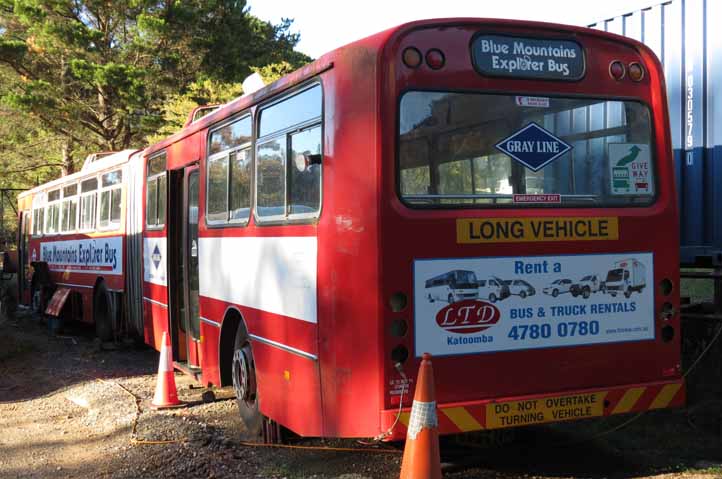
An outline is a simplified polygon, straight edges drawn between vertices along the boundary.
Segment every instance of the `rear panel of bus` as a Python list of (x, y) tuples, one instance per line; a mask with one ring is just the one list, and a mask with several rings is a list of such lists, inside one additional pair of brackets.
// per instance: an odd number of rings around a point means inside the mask
[[(682, 401), (678, 305), (678, 225), (664, 85), (657, 59), (641, 44), (587, 30), (509, 22), (460, 20), (442, 24), (430, 22), (416, 24), (396, 34), (385, 49), (386, 86), (382, 97), (383, 175), (381, 247), (384, 309), (383, 344), (386, 353), (382, 429), (394, 423), (405, 383), (395, 364), (411, 379), (415, 376), (422, 353), (432, 353), (441, 433), (448, 433), (568, 420), (680, 405)], [(403, 435), (409, 414), (402, 412), (396, 434)], [(410, 394), (404, 391), (403, 406), (410, 406)]]

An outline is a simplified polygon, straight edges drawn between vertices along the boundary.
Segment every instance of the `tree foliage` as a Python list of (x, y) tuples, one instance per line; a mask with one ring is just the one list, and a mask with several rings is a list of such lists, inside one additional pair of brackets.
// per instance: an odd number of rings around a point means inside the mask
[(5, 107), (25, 114), (49, 132), (61, 138), (73, 149), (117, 150), (141, 144), (148, 135), (155, 134), (167, 124), (166, 100), (185, 95), (192, 97), (198, 89), (198, 82), (211, 81), (221, 85), (240, 81), (254, 69), (273, 63), (288, 62), (294, 69), (309, 60), (306, 56), (292, 50), (300, 38), (290, 31), (291, 21), (285, 20), (276, 26), (251, 16), (244, 0), (191, 0), (187, 1), (105, 0), (0, 0), (0, 62), (13, 73), (13, 88), (6, 89), (0, 100)]
[(258, 70), (268, 82), (311, 61), (307, 56), (294, 50), (300, 36), (291, 30), (292, 20), (283, 20), (278, 24), (262, 21), (251, 14), (245, 0), (0, 0), (0, 187), (29, 187), (72, 171), (87, 153), (140, 147), (169, 135), (181, 128), (189, 112), (197, 105), (226, 102), (242, 93), (241, 81), (251, 73)]

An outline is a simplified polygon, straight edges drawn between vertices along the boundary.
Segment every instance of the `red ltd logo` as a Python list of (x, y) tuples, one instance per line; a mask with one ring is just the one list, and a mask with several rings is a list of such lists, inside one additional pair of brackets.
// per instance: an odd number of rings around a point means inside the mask
[(471, 334), (485, 330), (497, 323), (501, 319), (501, 314), (498, 308), (494, 305), (485, 301), (475, 300), (465, 300), (459, 302), (453, 303), (441, 309), (436, 316), (436, 321), (439, 327), (451, 332), (465, 334)]

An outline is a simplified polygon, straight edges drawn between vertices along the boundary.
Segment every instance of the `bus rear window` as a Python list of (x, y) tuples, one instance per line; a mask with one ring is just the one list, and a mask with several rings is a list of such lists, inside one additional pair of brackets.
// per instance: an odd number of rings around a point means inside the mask
[(398, 178), (400, 195), (406, 204), (415, 207), (463, 207), (536, 206), (557, 203), (561, 206), (610, 206), (647, 205), (653, 202), (655, 190), (650, 116), (648, 108), (639, 102), (581, 98), (559, 98), (467, 93), (410, 91), (404, 94), (400, 103)]

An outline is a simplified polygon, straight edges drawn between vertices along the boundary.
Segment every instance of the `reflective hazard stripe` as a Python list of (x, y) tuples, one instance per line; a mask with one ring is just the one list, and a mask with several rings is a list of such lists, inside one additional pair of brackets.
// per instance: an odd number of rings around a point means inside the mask
[(658, 409), (667, 407), (677, 393), (681, 389), (681, 384), (666, 384), (657, 395), (652, 403), (649, 407), (649, 409)]
[[(409, 436), (414, 438), (425, 427), (439, 427), (439, 432), (443, 434), (509, 427), (520, 424), (501, 425), (490, 422), (489, 413), (485, 408), (491, 403), (487, 401), (461, 405), (457, 404), (446, 406), (442, 405), (437, 408), (436, 402), (423, 402), (413, 401), (412, 411), (404, 410), (398, 417), (399, 423), (407, 427)], [(596, 395), (600, 405), (592, 417), (598, 417), (665, 408), (672, 405), (679, 406), (683, 400), (683, 381), (678, 382), (660, 383), (630, 387), (621, 387), (597, 391), (584, 391), (575, 394)], [(541, 399), (552, 399), (565, 396), (542, 396)], [(519, 402), (519, 399), (512, 401), (501, 401), (495, 404)], [(566, 396), (573, 395), (576, 393), (567, 393)], [(573, 419), (572, 416), (561, 420)], [(388, 412), (394, 415), (399, 413)], [(530, 398), (531, 401), (538, 398)]]
[(454, 424), (460, 431), (465, 432), (483, 429), (483, 427), (469, 412), (466, 408), (462, 407), (443, 408), (441, 410)]
[(634, 406), (645, 391), (647, 389), (644, 387), (639, 387), (633, 388), (627, 390), (616, 406), (612, 412), (612, 414), (619, 414), (629, 412)]

